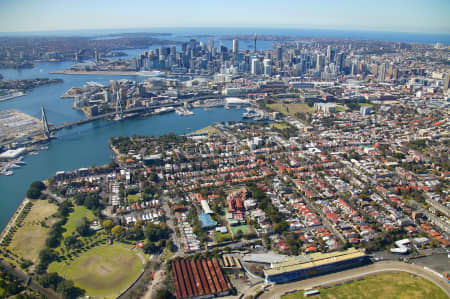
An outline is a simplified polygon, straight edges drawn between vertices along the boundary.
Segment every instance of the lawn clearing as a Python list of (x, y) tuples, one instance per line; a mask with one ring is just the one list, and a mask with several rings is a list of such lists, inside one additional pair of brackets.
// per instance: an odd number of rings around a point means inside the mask
[(59, 263), (52, 263), (49, 268), (49, 272), (56, 271), (67, 279), (73, 280), (75, 285), (85, 290), (87, 296), (102, 296), (115, 297), (128, 287), (139, 275), (143, 269), (143, 265), (141, 260), (137, 254), (128, 248), (112, 245), (114, 246), (107, 246), (97, 247), (80, 254), (69, 266), (63, 262)]
[(282, 130), (286, 129), (290, 127), (288, 124), (284, 123), (273, 123), (269, 125), (271, 126), (269, 127), (276, 128)]
[(220, 132), (219, 131), (219, 130), (213, 126), (209, 126), (204, 128), (203, 128), (191, 133), (192, 134), (207, 134), (209, 135)]
[(336, 111), (338, 112), (347, 111), (348, 109), (348, 108), (342, 105), (336, 105)]
[[(447, 298), (446, 294), (437, 286), (428, 280), (405, 273), (387, 273), (365, 277), (364, 280), (341, 284), (342, 285), (325, 289), (320, 288), (320, 295), (313, 296), (313, 298), (330, 299), (363, 299), (367, 298), (376, 299), (403, 299), (416, 298), (439, 299)], [(283, 299), (292, 299), (305, 298), (302, 291), (284, 296)]]
[(65, 238), (71, 235), (76, 230), (77, 222), (84, 217), (85, 217), (90, 221), (94, 220), (94, 216), (92, 211), (83, 206), (75, 206), (73, 211), (69, 216), (66, 224), (63, 227), (67, 230), (63, 233), (63, 237)]
[(231, 230), (233, 234), (234, 237), (240, 229), (244, 235), (249, 234), (251, 231), (250, 227), (247, 225), (240, 225), (236, 226), (230, 226)]
[(141, 197), (140, 193), (138, 193), (133, 195), (129, 194), (127, 197), (127, 201), (130, 203), (134, 203), (138, 202), (141, 198)]
[(315, 109), (311, 107), (304, 103), (299, 103), (287, 104), (277, 103), (275, 104), (268, 104), (267, 106), (272, 109), (272, 110), (277, 111), (285, 115), (288, 115), (293, 116), (297, 113), (311, 113), (315, 112)]
[(32, 201), (33, 205), (30, 211), (24, 220), (21, 227), (14, 234), (10, 244), (9, 244), (8, 248), (19, 256), (33, 262), (37, 261), (38, 255), (40, 251), (44, 246), (49, 228), (44, 227), (40, 224), (43, 221), (48, 224), (53, 220), (52, 215), (56, 213), (57, 209), (57, 205), (52, 204), (45, 200)]
[(37, 223), (44, 220), (45, 222), (45, 218), (49, 218), (50, 217), (56, 213), (58, 208), (55, 204), (51, 203), (50, 203), (46, 200), (32, 200), (33, 206), (26, 218), (23, 224), (28, 223)]

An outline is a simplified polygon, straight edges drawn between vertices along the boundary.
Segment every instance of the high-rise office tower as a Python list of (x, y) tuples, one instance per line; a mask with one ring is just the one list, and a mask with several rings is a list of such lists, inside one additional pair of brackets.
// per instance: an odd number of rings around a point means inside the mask
[(208, 40), (208, 51), (211, 52), (212, 52), (212, 50), (214, 47), (214, 40)]
[(342, 71), (344, 67), (344, 53), (341, 52), (336, 55), (336, 63), (337, 69), (338, 71)]
[(271, 60), (266, 58), (267, 59), (264, 59), (263, 63), (264, 71), (264, 75), (269, 76), (273, 75), (272, 74), (272, 64)]
[(444, 85), (444, 92), (448, 92), (446, 91), (449, 89), (450, 85), (450, 74), (447, 74), (445, 78)]
[(206, 44), (202, 41), (200, 41), (200, 48), (204, 51), (208, 50), (207, 49)]
[(171, 56), (175, 56), (176, 54), (176, 46), (174, 45), (173, 44), (170, 48), (170, 54)]
[(325, 63), (325, 56), (320, 54), (317, 54), (316, 67), (316, 71), (322, 71), (324, 69)]
[(233, 53), (236, 58), (239, 52), (239, 41), (237, 40), (233, 40)]
[(386, 65), (387, 64), (383, 63), (379, 66), (378, 71), (378, 81), (381, 82), (385, 81), (386, 71)]
[(195, 39), (191, 39), (189, 43), (191, 49), (194, 49), (195, 48), (197, 43)]
[(336, 49), (332, 47), (330, 46), (332, 45), (328, 45), (327, 50), (327, 58), (328, 62), (334, 62), (335, 60), (336, 53)]
[(182, 52), (185, 53), (187, 52), (187, 48), (188, 44), (184, 42), (183, 44), (182, 42)]
[(281, 46), (280, 46), (276, 48), (276, 57), (277, 61), (281, 62), (282, 60), (282, 54), (283, 50)]
[(254, 57), (251, 61), (251, 74), (256, 75), (260, 74), (260, 68), (261, 70), (260, 62), (258, 58)]

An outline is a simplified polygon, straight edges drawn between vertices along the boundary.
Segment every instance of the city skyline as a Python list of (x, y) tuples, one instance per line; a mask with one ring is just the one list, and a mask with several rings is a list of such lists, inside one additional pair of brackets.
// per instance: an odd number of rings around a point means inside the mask
[(24, 0), (17, 1), (3, 1), (0, 5), (0, 32), (56, 31), (63, 30), (153, 28), (200, 27), (214, 27), (245, 28), (249, 27), (321, 29), (406, 32), (450, 34), (450, 22), (447, 17), (450, 13), (450, 2), (441, 0), (425, 1), (378, 1), (374, 3), (355, 3), (351, 1), (335, 1), (323, 0), (314, 2), (285, 0), (271, 3), (251, 0), (244, 3), (232, 0), (225, 3), (211, 3), (203, 0), (193, 1), (150, 2), (138, 1), (132, 4), (115, 1), (98, 1), (90, 2), (83, 0), (72, 3), (50, 0), (35, 2)]

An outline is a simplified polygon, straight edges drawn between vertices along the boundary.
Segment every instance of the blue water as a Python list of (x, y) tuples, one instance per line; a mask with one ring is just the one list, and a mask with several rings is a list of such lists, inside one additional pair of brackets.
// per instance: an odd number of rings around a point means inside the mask
[[(55, 36), (77, 36), (92, 37), (110, 34), (115, 34), (119, 35), (124, 33), (137, 32), (170, 33), (177, 37), (192, 35), (208, 34), (213, 36), (235, 34), (268, 34), (303, 37), (318, 37), (351, 38), (403, 42), (426, 43), (434, 43), (439, 42), (445, 44), (450, 44), (450, 33), (443, 34), (429, 33), (395, 32), (347, 30), (320, 29), (282, 28), (187, 28), (163, 28), (141, 28), (119, 29), (87, 30), (63, 31), (49, 31), (12, 33), (0, 32), (0, 36), (34, 36), (38, 35)], [(161, 39), (171, 39), (171, 36), (162, 36)]]
[[(34, 181), (47, 178), (60, 170), (70, 170), (88, 166), (108, 163), (111, 159), (111, 153), (107, 143), (111, 136), (128, 135), (153, 135), (157, 136), (171, 132), (181, 134), (198, 129), (216, 122), (241, 119), (242, 111), (216, 108), (209, 112), (194, 108), (195, 116), (179, 116), (173, 113), (149, 118), (129, 120), (117, 123), (106, 121), (100, 121), (58, 132), (58, 138), (50, 143), (49, 149), (36, 156), (26, 156), (27, 165), (15, 171), (12, 177), (0, 176), (0, 228), (3, 228), (22, 200), (30, 183)], [(205, 42), (210, 39), (214, 39), (216, 48), (222, 44), (231, 49), (231, 40), (221, 40), (216, 36), (234, 34), (268, 34), (307, 37), (336, 37), (424, 43), (437, 43), (450, 44), (450, 34), (397, 33), (387, 32), (298, 29), (231, 28), (155, 28), (149, 29), (94, 30), (18, 33), (0, 33), (0, 36), (52, 35), (57, 36), (72, 35), (92, 37), (113, 33), (118, 34), (130, 32), (145, 32), (172, 33), (172, 36), (164, 36), (160, 38), (186, 42), (193, 35), (209, 34), (213, 37), (198, 37), (195, 39)], [(44, 77), (65, 79), (64, 83), (42, 86), (33, 90), (26, 96), (7, 101), (0, 102), (0, 110), (9, 109), (16, 109), (40, 118), (40, 107), (42, 103), (46, 108), (49, 122), (56, 124), (84, 118), (82, 113), (71, 108), (72, 100), (59, 97), (70, 88), (76, 86), (81, 87), (88, 81), (94, 81), (107, 85), (109, 81), (124, 78), (139, 81), (145, 78), (137, 76), (116, 76), (100, 75), (96, 76), (51, 74), (51, 72), (69, 68), (74, 62), (49, 63), (37, 63), (35, 68), (18, 70), (14, 69), (0, 69), (0, 73), (7, 79), (22, 79)], [(123, 50), (130, 56), (136, 56), (145, 51), (159, 46), (154, 46), (147, 49)], [(272, 49), (272, 42), (258, 40), (257, 45), (258, 49)], [(252, 41), (240, 41), (240, 49), (248, 49), (253, 46)]]
[[(85, 124), (74, 128), (61, 130), (57, 134), (57, 139), (51, 141), (47, 150), (41, 151), (37, 156), (26, 156), (24, 160), (28, 165), (14, 170), (14, 176), (0, 176), (0, 230), (4, 227), (22, 200), (31, 182), (48, 178), (60, 170), (71, 170), (94, 165), (102, 165), (111, 161), (112, 155), (108, 145), (109, 137), (116, 136), (149, 135), (158, 136), (172, 132), (178, 134), (183, 134), (194, 131), (217, 122), (228, 121), (238, 121), (242, 119), (243, 110), (233, 109), (214, 108), (208, 112), (201, 109), (193, 109), (194, 115), (190, 116), (179, 116), (175, 113), (171, 113), (139, 119), (134, 119), (117, 122), (103, 120)], [(9, 109), (16, 109), (40, 118), (40, 105), (45, 104), (49, 121), (55, 124), (85, 118), (82, 112), (71, 109), (72, 99), (63, 99), (59, 97), (69, 88), (75, 86), (81, 86), (88, 81), (95, 81), (106, 84), (113, 79), (126, 78), (136, 80), (141, 80), (145, 77), (133, 76), (97, 76), (49, 74), (51, 72), (65, 68), (71, 64), (64, 61), (64, 63), (38, 63), (34, 69), (18, 70), (3, 70), (6, 79), (16, 79), (40, 77), (62, 78), (66, 81), (62, 84), (45, 85), (35, 89), (25, 96), (8, 101), (0, 102), (0, 110)]]

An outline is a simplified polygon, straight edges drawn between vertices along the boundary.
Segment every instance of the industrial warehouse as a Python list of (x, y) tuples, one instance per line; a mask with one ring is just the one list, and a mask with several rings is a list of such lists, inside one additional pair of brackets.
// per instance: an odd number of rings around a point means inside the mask
[(176, 260), (171, 263), (175, 286), (177, 299), (194, 298), (211, 298), (217, 296), (223, 296), (228, 295), (233, 288), (226, 275), (224, 275), (217, 259), (208, 259), (195, 260), (181, 259)]
[(264, 270), (266, 281), (270, 283), (285, 283), (291, 281), (308, 278), (314, 276), (342, 270), (363, 265), (367, 263), (369, 260), (367, 256), (363, 251), (351, 248), (345, 251), (325, 253), (315, 253), (308, 255), (289, 257), (280, 262), (272, 263), (270, 268)]

